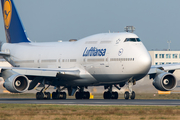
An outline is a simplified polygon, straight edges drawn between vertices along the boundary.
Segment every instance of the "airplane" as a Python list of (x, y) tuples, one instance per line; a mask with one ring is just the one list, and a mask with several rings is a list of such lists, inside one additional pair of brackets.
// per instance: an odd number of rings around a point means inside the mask
[(175, 70), (180, 68), (180, 64), (174, 65), (151, 66), (151, 58), (147, 50), (140, 39), (136, 34), (127, 32), (117, 33), (102, 33), (93, 35), (77, 40), (73, 40), (65, 42), (51, 42), (37, 43), (30, 40), (27, 36), (16, 9), (13, 0), (1, 0), (6, 40), (7, 43), (3, 44), (0, 54), (4, 59), (12, 65), (12, 67), (0, 67), (0, 75), (5, 80), (3, 86), (9, 91), (13, 93), (22, 93), (28, 90), (33, 90), (38, 83), (43, 86), (42, 90), (36, 93), (36, 99), (50, 99), (50, 92), (45, 92), (49, 86), (54, 86), (57, 91), (52, 93), (52, 99), (66, 99), (67, 95), (63, 90), (67, 89), (69, 97), (75, 95), (75, 99), (89, 99), (90, 95), (89, 91), (84, 91), (90, 86), (103, 86), (106, 91), (102, 94), (104, 99), (118, 99), (118, 93), (111, 90), (113, 86), (119, 90), (127, 83), (129, 90), (124, 92), (124, 99), (135, 99), (135, 93), (132, 89), (132, 86), (136, 84), (137, 81), (148, 75), (154, 79), (153, 84), (156, 89), (164, 91), (172, 90), (176, 87), (177, 79), (173, 74)]

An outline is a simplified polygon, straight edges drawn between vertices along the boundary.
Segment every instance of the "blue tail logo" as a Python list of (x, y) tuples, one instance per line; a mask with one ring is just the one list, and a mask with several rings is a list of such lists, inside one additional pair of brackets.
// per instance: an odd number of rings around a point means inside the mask
[(24, 29), (18, 14), (14, 4), (13, 0), (1, 0), (2, 10), (4, 19), (4, 23), (6, 38), (7, 43), (15, 43), (30, 42), (27, 37)]
[(4, 15), (3, 13), (4, 17), (5, 28), (8, 29), (11, 21), (12, 11), (12, 5), (10, 0), (5, 0), (4, 3), (4, 7), (3, 11)]

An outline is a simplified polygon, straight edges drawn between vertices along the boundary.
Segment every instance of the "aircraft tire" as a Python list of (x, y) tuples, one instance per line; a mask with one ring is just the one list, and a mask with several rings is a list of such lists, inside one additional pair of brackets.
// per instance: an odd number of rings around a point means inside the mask
[(44, 94), (42, 92), (38, 92), (38, 100), (40, 100), (44, 99)]
[(83, 99), (83, 92), (76, 92), (75, 96), (77, 100), (78, 99)]
[(112, 92), (112, 97), (110, 98), (114, 99), (118, 99), (118, 92)]
[(111, 99), (112, 97), (112, 92), (111, 94), (108, 90), (106, 93), (105, 91), (103, 95), (104, 99)]
[(45, 99), (44, 98), (44, 94), (41, 92), (37, 92), (36, 95), (36, 99), (39, 100)]
[(75, 97), (77, 99), (79, 99), (79, 92), (76, 92)]
[(50, 100), (50, 92), (49, 92), (44, 93), (48, 96), (47, 97), (46, 99)]
[(83, 100), (84, 99), (89, 99), (90, 97), (90, 93), (88, 92), (84, 92)]
[(105, 100), (106, 98), (107, 100), (107, 92), (104, 92), (103, 96)]
[(36, 99), (39, 100), (40, 99), (39, 94), (39, 92), (37, 92), (36, 95)]
[(135, 92), (133, 90), (132, 93), (130, 97), (133, 101), (135, 98)]
[(54, 92), (52, 94), (52, 99), (57, 99), (57, 94), (58, 93)]
[(129, 98), (129, 92), (127, 90), (124, 94), (124, 97), (127, 101)]
[(62, 99), (66, 99), (66, 92), (62, 92), (61, 95), (62, 93)]
[(111, 99), (112, 97), (112, 93), (108, 91), (107, 94), (107, 99)]
[(57, 92), (56, 95), (56, 99), (61, 99), (61, 92)]

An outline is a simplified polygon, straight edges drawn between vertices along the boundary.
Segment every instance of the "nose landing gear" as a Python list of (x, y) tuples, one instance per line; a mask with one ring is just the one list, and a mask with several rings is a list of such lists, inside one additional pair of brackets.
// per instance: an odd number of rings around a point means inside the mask
[(124, 96), (124, 97), (127, 101), (129, 98), (133, 100), (134, 98), (135, 100), (135, 93), (136, 92), (132, 91), (132, 86), (135, 85), (135, 80), (134, 83), (131, 79), (128, 83), (128, 87), (129, 91), (125, 91)]

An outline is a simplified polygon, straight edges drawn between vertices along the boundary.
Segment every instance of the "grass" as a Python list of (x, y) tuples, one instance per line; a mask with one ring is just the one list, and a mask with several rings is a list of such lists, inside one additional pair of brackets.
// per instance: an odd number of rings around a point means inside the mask
[[(0, 104), (0, 120), (22, 120), (26, 119), (31, 120), (37, 119), (40, 120), (44, 119), (57, 120), (111, 120), (176, 120), (180, 119), (180, 106), (93, 106), (71, 105), (46, 105), (26, 104)], [(136, 99), (179, 99), (180, 94), (179, 93), (175, 93), (168, 95), (160, 95), (152, 93), (147, 93), (149, 94), (136, 94)], [(16, 94), (12, 94), (2, 93), (4, 94), (0, 94), (0, 98), (35, 98), (35, 94), (31, 93)], [(94, 98), (97, 99), (102, 99), (103, 94), (94, 94)], [(123, 94), (119, 94), (119, 99), (124, 99)], [(74, 96), (68, 96), (68, 99), (74, 99)]]
[(68, 105), (44, 105), (24, 104), (0, 104), (0, 119), (6, 120), (9, 119), (17, 120), (22, 120), (26, 119), (31, 120), (37, 119), (39, 120), (43, 119), (58, 120), (107, 120), (137, 120), (162, 120), (166, 119), (171, 120), (176, 120), (180, 119), (180, 106), (128, 106), (88, 106)]

